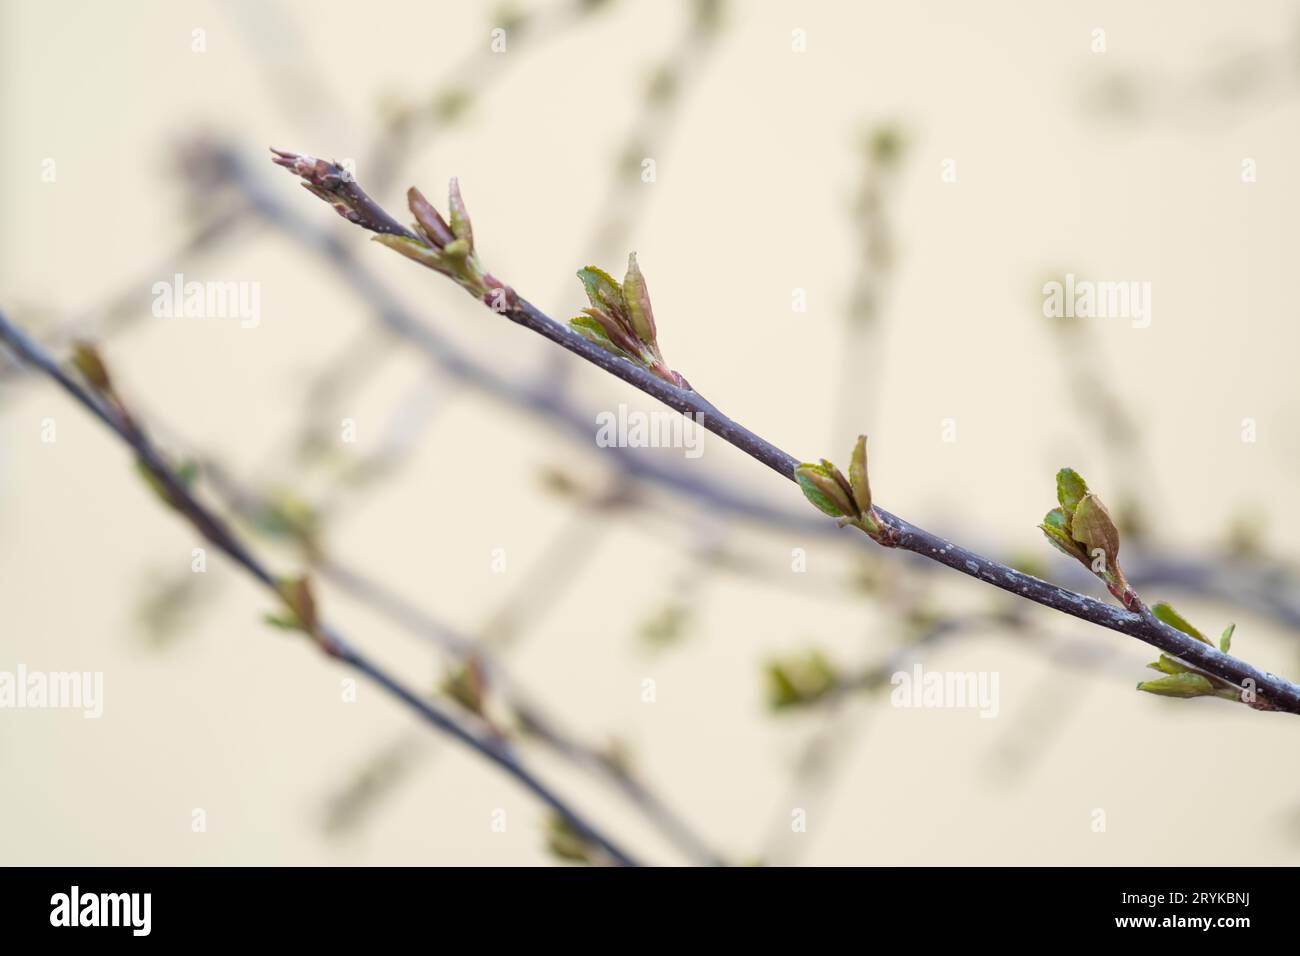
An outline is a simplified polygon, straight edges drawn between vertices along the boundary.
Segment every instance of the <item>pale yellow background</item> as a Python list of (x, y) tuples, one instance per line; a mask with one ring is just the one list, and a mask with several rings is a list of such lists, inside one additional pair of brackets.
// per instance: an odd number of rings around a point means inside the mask
[[(1120, 480), (1064, 389), (1037, 288), (1051, 271), (1153, 282), (1153, 327), (1094, 322), (1106, 374), (1142, 425), (1146, 498), (1168, 548), (1209, 549), (1243, 509), (1265, 516), (1265, 542), (1280, 559), (1295, 560), (1295, 228), (1300, 200), (1300, 17), (1290, 3), (748, 3), (738, 3), (657, 158), (657, 177), (633, 232), (670, 362), (729, 413), (794, 454), (844, 459), (857, 429), (873, 436), (872, 481), (881, 504), (926, 526), (1002, 553), (1048, 554), (1035, 524), (1052, 501), (1052, 472), (1069, 462), (1103, 491)], [(656, 787), (731, 858), (757, 857), (798, 805), (810, 808), (799, 861), (813, 863), (1297, 863), (1300, 855), (1296, 720), (1209, 701), (1170, 702), (1135, 693), (1149, 650), (1124, 637), (1044, 613), (1041, 633), (1114, 648), (1101, 672), (1077, 674), (1012, 640), (986, 635), (927, 655), (930, 667), (1001, 673), (1001, 716), (892, 709), (883, 696), (857, 703), (839, 724), (847, 761), (831, 801), (806, 804), (789, 766), (816, 718), (776, 719), (764, 709), (760, 663), (814, 642), (846, 664), (881, 659), (899, 637), (884, 613), (838, 587), (860, 552), (837, 539), (737, 530), (730, 542), (789, 579), (777, 586), (723, 573), (698, 584), (688, 640), (667, 651), (647, 652), (636, 631), (691, 570), (688, 526), (650, 515), (607, 530), (579, 581), (509, 656), (520, 683), (587, 738), (623, 737)], [(46, 382), (5, 390), (0, 431), (0, 669), (103, 670), (107, 712), (99, 722), (58, 711), (0, 712), (0, 861), (7, 863), (545, 863), (539, 805), (503, 774), (417, 726), (407, 712), (366, 685), (354, 705), (340, 702), (341, 670), (259, 622), (270, 600), (216, 555), (204, 584), (216, 592), (166, 650), (148, 648), (135, 618), (146, 579), (186, 568), (196, 537), (143, 490), (122, 447)], [(253, 3), (3, 2), (0, 12), (0, 305), (24, 325), (82, 314), (138, 276), (142, 321), (104, 347), (124, 390), (159, 421), (251, 479), (263, 476), (296, 418), (305, 377), (374, 318), (317, 260), (265, 229), (186, 269), (193, 277), (261, 282), (260, 328), (148, 318), (149, 271), (186, 233), (166, 148), (198, 128), (229, 138), (299, 210), (343, 238), (424, 317), (488, 360), (522, 372), (546, 354), (541, 341), (487, 314), (447, 283), (375, 247), (262, 159), (268, 144), (338, 157), (364, 157), (381, 100), (425, 96), (489, 33), (490, 10), (459, 2), (278, 3), (272, 8), (299, 61), (320, 71), (320, 101), (287, 110), (247, 25), (268, 14)], [(467, 122), (411, 155), (383, 201), (396, 211), (408, 182), (441, 199), (447, 176), (459, 174), (488, 265), (545, 309), (572, 315), (599, 205), (648, 71), (681, 40), (685, 6), (622, 0), (554, 41), (513, 44)], [(599, 457), (497, 403), (461, 391), (431, 423), (410, 466), (331, 528), (329, 546), (463, 629), (479, 626), (510, 594), (571, 508), (538, 488), (537, 469), (562, 463), (603, 475)], [(879, 398), (848, 431), (831, 426), (842, 316), (858, 252), (850, 215), (862, 129), (897, 120), (910, 139), (893, 205), (900, 250), (878, 360), (860, 368)], [(412, 732), (426, 744), (415, 770), (352, 838), (321, 837), (321, 806), (373, 753)], [(345, 632), (410, 681), (432, 687), (441, 667), (423, 646), (326, 587), (323, 607)], [(1236, 651), (1261, 666), (1300, 677), (1300, 638), (1254, 616), (1169, 593), (1211, 632), (1236, 619)], [(609, 793), (543, 754), (532, 762), (649, 862), (682, 860)], [(391, 362), (350, 407), (366, 449), (426, 369), (412, 354)], [(806, 508), (791, 485), (710, 437), (695, 468), (790, 509)], [(1090, 110), (1088, 92), (1115, 70), (1136, 72), (1155, 97), (1150, 113), (1114, 123)], [(649, 407), (628, 389), (583, 367), (576, 378), (584, 408)], [(986, 608), (993, 595), (950, 574), (940, 595), (950, 608)], [(1225, 102), (1211, 81), (1228, 63), (1254, 79), (1249, 93)], [(792, 547), (809, 550), (808, 574), (787, 572)], [(1258, 160), (1259, 183), (1240, 182), (1242, 158)], [(491, 549), (506, 548), (508, 572), (490, 573)], [(57, 420), (58, 442), (39, 442), (44, 417)], [(808, 313), (790, 311), (793, 288), (807, 289)], [(508, 811), (508, 832), (489, 831), (494, 808)], [(807, 30), (807, 53), (791, 53), (792, 29)], [(1106, 29), (1107, 53), (1090, 52), (1093, 28)], [(944, 159), (956, 159), (958, 183), (939, 181)], [(1240, 441), (1244, 417), (1258, 422), (1258, 442)], [(207, 833), (191, 833), (192, 809), (207, 811)], [(958, 442), (939, 440), (946, 417), (957, 419)], [(657, 681), (657, 703), (641, 703), (643, 679)], [(191, 52), (193, 29), (206, 30), (207, 52)], [(44, 159), (56, 160), (57, 182), (41, 182)], [(1038, 753), (1013, 771), (1007, 755)], [(286, 571), (293, 555), (266, 551)]]

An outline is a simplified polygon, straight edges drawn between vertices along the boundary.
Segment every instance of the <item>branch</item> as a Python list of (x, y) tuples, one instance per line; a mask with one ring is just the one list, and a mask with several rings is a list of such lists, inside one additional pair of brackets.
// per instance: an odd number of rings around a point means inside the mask
[(164, 500), (194, 526), (211, 543), (223, 551), (284, 603), (293, 626), (308, 633), (325, 653), (365, 675), (415, 711), (430, 724), (498, 765), (555, 811), (579, 834), (619, 865), (635, 865), (634, 861), (527, 769), (498, 736), (469, 729), (387, 673), (318, 617), (307, 579), (288, 580), (275, 576), (224, 523), (190, 492), (185, 478), (170, 465), (116, 394), (105, 367), (91, 348), (80, 346), (74, 362), (91, 387), (83, 386), (0, 312), (0, 339), (25, 363), (49, 376), (133, 449), (144, 476)]
[[(442, 374), (537, 417), (580, 444), (586, 450), (610, 458), (630, 477), (691, 500), (711, 510), (772, 527), (821, 535), (835, 534), (835, 527), (808, 515), (796, 514), (699, 474), (689, 474), (627, 448), (594, 449), (591, 439), (589, 415), (559, 390), (540, 380), (533, 384), (502, 375), (415, 317), (370, 270), (365, 269), (349, 248), (278, 199), (249, 168), (238, 154), (217, 144), (210, 144), (207, 161), (221, 168), (224, 177), (250, 201), (260, 217), (323, 258), (340, 278), (374, 311), (384, 328), (419, 351)], [(1211, 566), (1205, 562), (1152, 554), (1129, 570), (1129, 579), (1136, 584), (1168, 586), (1263, 614), (1292, 630), (1300, 630), (1300, 609), (1287, 586), (1289, 572), (1277, 566)], [(916, 570), (938, 571), (934, 566), (919, 559), (908, 563)], [(1225, 571), (1232, 580), (1222, 581)]]
[[(453, 180), (450, 224), (413, 188), (408, 195), (416, 223), (411, 231), (399, 226), (335, 163), (276, 150), (273, 161), (300, 176), (308, 189), (331, 204), (343, 217), (374, 232), (381, 243), (450, 278), (496, 312), (612, 374), (682, 414), (689, 414), (713, 433), (792, 482), (799, 483), (804, 466), (798, 459), (726, 416), (665, 363), (658, 345), (647, 296), (638, 303), (637, 290), (644, 295), (644, 280), (630, 270), (622, 294), (603, 272), (588, 268), (580, 272), (594, 306), (571, 327), (556, 322), (483, 268), (477, 253), (465, 205)], [(1161, 650), (1194, 671), (1233, 686), (1253, 708), (1300, 714), (1300, 686), (1224, 653), (1206, 641), (1155, 616), (1134, 595), (1119, 608), (1028, 575), (948, 541), (866, 501), (854, 522), (881, 545), (911, 552), (1046, 607), (1135, 638)]]

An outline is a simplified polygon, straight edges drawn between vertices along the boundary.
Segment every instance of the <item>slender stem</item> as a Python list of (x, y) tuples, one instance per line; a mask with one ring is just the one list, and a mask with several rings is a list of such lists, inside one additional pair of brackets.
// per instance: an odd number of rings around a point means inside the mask
[[(281, 594), (276, 576), (251, 552), (222, 519), (197, 500), (138, 424), (101, 400), (65, 372), (56, 361), (0, 312), (0, 339), (25, 363), (47, 374), (124, 441), (162, 485), (170, 501), (213, 544), (229, 556), (280, 599)], [(519, 762), (506, 743), (494, 735), (476, 733), (387, 673), (334, 630), (325, 627), (327, 652), (380, 685), (435, 727), (463, 743), (498, 765), (563, 817), (585, 838), (595, 844), (618, 865), (636, 865), (633, 859), (589, 823)]]
[[(1243, 691), (1243, 700), (1260, 710), (1280, 710), (1300, 715), (1300, 686), (1217, 650), (1145, 613), (1126, 610), (1042, 580), (950, 542), (878, 507), (873, 510), (884, 527), (877, 540), (886, 546), (909, 551), (1035, 603), (1136, 638), (1199, 669), (1233, 684)], [(504, 309), (492, 309), (639, 389), (680, 413), (690, 415), (719, 437), (794, 483), (798, 459), (725, 415), (695, 390), (677, 386), (591, 342), (568, 327), (550, 318), (515, 292)], [(324, 181), (327, 202), (335, 188), (335, 169), (308, 158), (278, 152), (276, 161), (318, 186)], [(354, 208), (359, 204), (368, 213), (360, 218), (346, 217), (368, 229), (369, 212), (379, 208), (356, 183), (347, 179), (345, 200)], [(393, 220), (384, 213), (383, 227)]]
[[(346, 244), (326, 233), (306, 217), (296, 214), (253, 174), (244, 160), (233, 151), (215, 146), (212, 160), (220, 164), (229, 182), (250, 200), (260, 217), (322, 257), (345, 283), (373, 308), (384, 327), (415, 348), (444, 375), (530, 413), (592, 450), (590, 417), (585, 410), (545, 383), (531, 384), (500, 373), (444, 337), (409, 311), (372, 271), (364, 267)], [(1157, 554), (1134, 561), (1131, 553), (1127, 566), (1129, 581), (1136, 586), (1166, 586), (1260, 613), (1293, 630), (1300, 629), (1300, 606), (1293, 598), (1282, 570), (1275, 566), (1235, 566), (1226, 571), (1221, 565)], [(802, 533), (832, 535), (838, 530), (803, 506), (797, 511), (776, 506), (698, 473), (688, 473), (628, 448), (612, 447), (598, 450), (631, 477), (688, 498), (711, 511)], [(856, 545), (871, 546), (866, 538), (841, 539)], [(932, 566), (918, 560), (913, 565), (921, 570)]]

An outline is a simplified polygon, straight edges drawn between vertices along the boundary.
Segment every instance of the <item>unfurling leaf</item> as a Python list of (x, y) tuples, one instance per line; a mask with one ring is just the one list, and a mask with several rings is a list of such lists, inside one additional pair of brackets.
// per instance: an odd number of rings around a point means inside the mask
[(1058, 507), (1047, 513), (1040, 527), (1051, 544), (1067, 556), (1080, 560), (1086, 560), (1079, 547), (1070, 535), (1068, 527), (1068, 520), (1065, 513)]
[(837, 481), (826, 469), (823, 465), (804, 463), (795, 468), (795, 477), (808, 500), (826, 514), (833, 517), (854, 517), (856, 513), (852, 500)]
[(1151, 608), (1152, 612), (1157, 619), (1185, 633), (1206, 644), (1212, 644), (1202, 633), (1179, 614), (1167, 602), (1159, 602)]
[(376, 234), (372, 239), (427, 267), (445, 273), (444, 261), (439, 251), (409, 237), (386, 234)]
[[(1223, 699), (1237, 701), (1242, 700), (1240, 689), (1230, 682), (1218, 677), (1197, 672), (1192, 668), (1163, 653), (1158, 660), (1146, 666), (1170, 676), (1156, 680), (1139, 684), (1137, 689), (1165, 696), (1184, 697), (1213, 696)], [(1178, 614), (1169, 604), (1161, 602), (1151, 610), (1159, 620), (1194, 638), (1207, 644), (1211, 643), (1193, 626)], [(1220, 650), (1227, 653), (1235, 626), (1231, 623), (1224, 631), (1220, 641)]]
[(1170, 657), (1162, 654), (1156, 662), (1149, 663), (1147, 667), (1170, 675), (1190, 672), (1191, 669)]
[(1071, 468), (1061, 468), (1057, 474), (1057, 494), (1060, 505), (1067, 517), (1072, 516), (1079, 502), (1088, 492), (1087, 484), (1081, 476)]
[(616, 318), (621, 318), (626, 312), (622, 289), (609, 274), (594, 266), (588, 266), (577, 272), (593, 308), (601, 310)]
[[(621, 357), (637, 362), (639, 358), (622, 347), (614, 341), (606, 330), (606, 324), (597, 315), (587, 314), (570, 319), (570, 327), (590, 341)], [(593, 314), (597, 310), (588, 310)]]
[(1083, 545), (1089, 555), (1101, 548), (1106, 558), (1108, 570), (1113, 571), (1118, 568), (1119, 533), (1105, 506), (1094, 494), (1087, 493), (1076, 503), (1070, 524), (1073, 539)]
[(449, 202), (450, 228), (455, 237), (466, 242), (471, 253), (474, 247), (472, 228), (471, 222), (461, 194), (457, 177), (451, 177), (449, 187)]
[(847, 514), (856, 515), (860, 513), (861, 509), (857, 502), (850, 484), (841, 471), (833, 463), (826, 459), (821, 459), (821, 464), (826, 473), (836, 482), (849, 506)]
[(646, 283), (637, 263), (635, 252), (629, 254), (628, 266), (622, 288), (623, 297), (633, 331), (641, 341), (651, 345), (657, 343), (657, 334), (652, 307)]
[(1217, 696), (1216, 691), (1210, 680), (1201, 674), (1190, 672), (1172, 674), (1155, 680), (1138, 683), (1136, 689), (1157, 695), (1184, 698), (1191, 698), (1203, 696)]
[(1220, 641), (1219, 648), (1223, 653), (1228, 653), (1231, 646), (1231, 642), (1235, 629), (1235, 623), (1229, 625), (1222, 633)]
[[(1181, 672), (1168, 672), (1169, 676), (1150, 681), (1139, 683), (1137, 689), (1162, 696), (1185, 698), (1208, 696), (1236, 702), (1241, 700), (1239, 690), (1228, 682), (1193, 672), (1184, 668)], [(1162, 656), (1162, 661), (1169, 660)]]
[(864, 514), (870, 512), (872, 504), (868, 475), (866, 451), (867, 439), (865, 435), (860, 435), (855, 446), (850, 463), (849, 480), (853, 497), (859, 509)]
[(408, 206), (416, 220), (418, 229), (433, 246), (441, 249), (457, 237), (437, 210), (415, 186), (408, 190)]
[[(689, 390), (690, 386), (682, 376), (667, 366), (657, 342), (654, 317), (646, 284), (633, 252), (629, 257), (629, 265), (624, 282), (621, 286), (607, 273), (595, 266), (588, 266), (576, 272), (592, 305), (586, 312), (602, 326), (604, 337), (616, 347), (614, 351), (674, 386)], [(588, 339), (608, 348), (604, 342), (584, 331), (591, 326), (585, 323), (573, 328)]]

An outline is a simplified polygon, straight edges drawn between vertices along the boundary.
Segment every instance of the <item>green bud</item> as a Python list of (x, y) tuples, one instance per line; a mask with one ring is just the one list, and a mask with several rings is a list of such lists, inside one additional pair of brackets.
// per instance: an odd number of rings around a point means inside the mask
[(872, 501), (868, 477), (866, 450), (867, 439), (865, 435), (859, 435), (850, 462), (849, 482), (852, 494), (860, 512), (864, 514), (869, 513), (872, 507)]
[(657, 335), (650, 298), (644, 277), (639, 268), (634, 252), (629, 254), (628, 265), (622, 288), (622, 293), (632, 329), (641, 341), (652, 348), (657, 348)]
[(856, 509), (850, 496), (836, 479), (823, 465), (804, 463), (795, 468), (795, 477), (806, 497), (817, 507), (826, 514), (833, 517), (856, 517)]
[(860, 512), (850, 484), (838, 467), (826, 459), (821, 459), (820, 463), (824, 471), (836, 482), (849, 505), (849, 509), (846, 514), (854, 517), (858, 516)]
[(1108, 573), (1118, 574), (1118, 552), (1120, 544), (1119, 533), (1105, 506), (1094, 494), (1086, 493), (1076, 504), (1070, 523), (1072, 538), (1083, 545), (1090, 558), (1094, 550), (1101, 549), (1105, 555)]
[(456, 238), (465, 242), (469, 251), (473, 251), (474, 245), (471, 222), (461, 194), (457, 178), (451, 177), (449, 187), (449, 197), (450, 229)]

